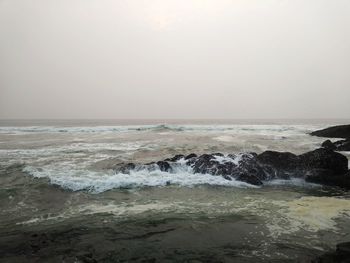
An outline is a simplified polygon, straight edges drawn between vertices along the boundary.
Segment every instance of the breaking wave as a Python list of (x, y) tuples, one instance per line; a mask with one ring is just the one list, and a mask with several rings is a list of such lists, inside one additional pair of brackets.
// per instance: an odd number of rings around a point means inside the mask
[[(117, 188), (122, 189), (127, 189), (145, 187), (157, 187), (161, 186), (174, 185), (192, 187), (196, 185), (212, 185), (223, 186), (246, 187), (256, 187), (246, 183), (237, 181), (229, 181), (219, 176), (215, 176), (204, 174), (194, 174), (188, 173), (174, 174), (158, 171), (149, 172), (143, 171), (139, 171), (126, 175), (121, 173), (110, 175), (103, 175), (97, 176), (93, 174), (90, 174), (84, 177), (68, 176), (63, 177), (57, 176), (53, 177), (49, 177), (51, 184), (57, 185), (67, 189), (75, 191), (84, 190), (88, 190), (89, 192), (98, 193)], [(31, 173), (36, 177), (41, 177), (35, 173)]]
[(49, 178), (50, 184), (57, 185), (65, 189), (75, 191), (86, 190), (93, 193), (99, 193), (113, 189), (128, 189), (146, 187), (162, 187), (172, 185), (191, 187), (199, 185), (230, 186), (244, 188), (251, 187), (255, 188), (256, 186), (243, 182), (234, 180), (227, 180), (220, 176), (215, 176), (207, 174), (195, 174), (191, 171), (183, 166), (179, 165), (174, 172), (170, 173), (161, 171), (157, 169), (152, 170), (142, 169), (135, 171), (131, 171), (130, 174), (116, 173), (113, 171), (105, 172), (107, 171), (101, 172), (85, 170), (76, 170), (71, 168), (58, 170), (53, 167), (42, 169), (38, 169), (27, 165), (23, 170), (25, 172), (36, 178)]
[[(93, 193), (99, 193), (114, 189), (130, 189), (146, 187), (163, 187), (172, 185), (190, 187), (201, 185), (219, 186), (245, 188), (258, 188), (258, 186), (233, 179), (228, 180), (221, 176), (206, 174), (194, 173), (191, 167), (186, 165), (184, 159), (181, 159), (171, 164), (171, 172), (161, 171), (159, 166), (156, 164), (145, 166), (140, 166), (134, 170), (131, 170), (128, 174), (112, 171), (114, 170), (102, 171), (94, 171), (83, 169), (78, 169), (74, 166), (61, 166), (58, 170), (57, 166), (50, 166), (38, 169), (31, 166), (26, 166), (23, 171), (36, 178), (48, 178), (51, 185), (57, 185), (65, 189), (76, 191), (84, 190)], [(317, 186), (316, 184), (308, 183), (301, 179), (292, 179), (288, 180), (275, 180), (265, 183), (264, 185), (290, 185), (302, 187), (313, 187)], [(243, 155), (239, 154), (234, 158), (227, 156), (215, 156), (220, 163), (231, 162), (238, 164)]]

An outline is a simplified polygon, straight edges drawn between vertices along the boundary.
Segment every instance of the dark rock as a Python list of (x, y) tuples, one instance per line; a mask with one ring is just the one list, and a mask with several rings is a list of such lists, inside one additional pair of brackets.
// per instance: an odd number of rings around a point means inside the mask
[(192, 166), (194, 173), (210, 174), (222, 176), (226, 179), (230, 180), (234, 179), (246, 182), (252, 184), (257, 185), (261, 185), (262, 181), (266, 179), (266, 174), (261, 166), (260, 167), (256, 160), (256, 154), (242, 154), (239, 161), (234, 161), (238, 156), (232, 155), (227, 156), (233, 160), (231, 161), (220, 162), (215, 158), (218, 156), (222, 157), (225, 155), (218, 153), (214, 154), (203, 154), (193, 161)]
[(347, 140), (341, 140), (334, 143), (334, 144), (336, 148), (335, 150), (338, 151), (350, 151), (350, 139), (345, 139)]
[(171, 169), (171, 167), (169, 163), (164, 161), (158, 161), (156, 164), (158, 165), (160, 170), (165, 172), (169, 172)]
[(296, 169), (297, 166), (299, 162), (299, 157), (294, 154), (287, 152), (266, 151), (256, 157), (260, 164), (271, 166), (275, 168), (282, 169), (290, 170), (292, 169)]
[(192, 166), (194, 173), (197, 173), (206, 174), (206, 173), (215, 175), (216, 174), (216, 168), (219, 164), (219, 162), (215, 160), (215, 156), (208, 154), (204, 154), (200, 156), (193, 162)]
[[(307, 181), (317, 183), (334, 186), (338, 186), (350, 189), (350, 175), (348, 171), (348, 159), (341, 154), (325, 148), (321, 148), (298, 156), (288, 152), (283, 152), (267, 151), (258, 155), (255, 153), (246, 153), (237, 155), (231, 154), (225, 157), (222, 153), (208, 154), (204, 154), (197, 157), (194, 153), (189, 156), (177, 155), (173, 158), (165, 159), (168, 161), (159, 161), (155, 163), (142, 164), (136, 165), (132, 163), (120, 166), (118, 171), (124, 173), (130, 173), (131, 169), (140, 170), (145, 169), (151, 171), (158, 169), (164, 172), (173, 173), (175, 166), (184, 165), (191, 167), (193, 173), (208, 174), (215, 176), (221, 176), (228, 180), (238, 180), (256, 185), (261, 185), (265, 181), (275, 179), (288, 179), (292, 177), (299, 177), (303, 178)], [(175, 163), (182, 158), (188, 159), (183, 163)]]
[(305, 180), (308, 182), (332, 186), (338, 186), (343, 188), (350, 189), (350, 172), (341, 175), (333, 174), (332, 171), (325, 169), (315, 169), (308, 171), (305, 175)]
[[(337, 245), (337, 252), (342, 253), (349, 255), (350, 255), (350, 242), (343, 242), (345, 243), (341, 243)], [(350, 257), (349, 258), (350, 260)]]
[(321, 146), (324, 148), (332, 150), (335, 150), (336, 148), (336, 146), (329, 140), (327, 140), (323, 142)]
[(263, 183), (257, 176), (253, 175), (253, 176), (246, 173), (241, 173), (243, 174), (240, 174), (235, 178), (239, 181), (245, 182), (253, 185), (262, 185)]
[(238, 168), (237, 167), (234, 163), (230, 162), (229, 163), (221, 164), (219, 164), (217, 165), (215, 170), (214, 171), (214, 175), (218, 175), (225, 176), (226, 180), (228, 178), (232, 179), (233, 178), (232, 175), (234, 175), (234, 171)]
[(348, 158), (341, 154), (328, 149), (321, 148), (310, 152), (303, 154), (299, 156), (300, 160), (300, 167), (305, 170), (316, 169), (324, 169), (328, 170), (332, 173), (337, 175), (340, 174), (345, 174), (348, 170)]
[(339, 138), (350, 138), (350, 125), (341, 125), (339, 126), (335, 126), (320, 130), (312, 132), (311, 135), (320, 137)]
[(264, 167), (265, 173), (269, 175), (268, 179), (288, 179), (291, 177), (302, 177), (303, 173), (300, 170), (300, 158), (296, 155), (288, 152), (284, 152), (266, 151), (256, 157), (260, 165)]
[(350, 139), (345, 139), (347, 140), (343, 140), (337, 141), (333, 143), (329, 140), (326, 140), (326, 141), (322, 143), (322, 147), (326, 148), (327, 149), (338, 151), (350, 151)]
[(261, 185), (263, 180), (264, 181), (268, 179), (269, 179), (269, 175), (265, 172), (263, 168), (257, 161), (257, 156), (258, 155), (249, 153), (250, 154), (244, 154), (240, 156), (239, 164), (237, 168), (233, 173), (234, 178), (241, 181), (256, 185)]
[(190, 154), (185, 157), (185, 161), (186, 160), (197, 157), (197, 155), (193, 153)]
[(184, 158), (185, 156), (181, 154), (177, 155), (170, 159), (170, 160), (174, 162), (179, 161), (179, 160)]
[(341, 243), (336, 246), (336, 250), (333, 252), (329, 252), (311, 261), (313, 263), (350, 263), (350, 242), (344, 242), (346, 243)]

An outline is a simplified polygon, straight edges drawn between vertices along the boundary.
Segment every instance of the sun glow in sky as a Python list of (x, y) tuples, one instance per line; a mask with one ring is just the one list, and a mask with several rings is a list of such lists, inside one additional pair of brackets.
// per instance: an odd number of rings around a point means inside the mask
[(346, 0), (264, 0), (99, 0), (60, 0), (1, 0), (0, 8), (0, 118), (333, 118), (347, 118), (350, 107), (348, 100), (350, 96), (350, 2)]

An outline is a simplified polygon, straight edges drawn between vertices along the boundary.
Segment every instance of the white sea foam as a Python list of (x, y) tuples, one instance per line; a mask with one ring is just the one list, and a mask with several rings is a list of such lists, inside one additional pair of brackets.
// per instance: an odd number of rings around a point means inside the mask
[(195, 174), (183, 168), (179, 167), (177, 171), (173, 173), (163, 172), (159, 170), (149, 171), (148, 170), (132, 171), (128, 174), (117, 173), (115, 174), (111, 171), (107, 173), (83, 170), (66, 169), (60, 170), (55, 169), (52, 166), (51, 170), (45, 169), (37, 169), (33, 167), (27, 166), (24, 171), (36, 178), (48, 178), (51, 184), (57, 185), (70, 190), (76, 191), (83, 190), (87, 190), (94, 193), (98, 193), (117, 188), (128, 188), (155, 187), (173, 185), (192, 187), (196, 185), (206, 185), (229, 186), (245, 188), (250, 187), (257, 187), (244, 182), (233, 180), (227, 180), (220, 176), (215, 176), (207, 174)]
[[(331, 197), (306, 196), (302, 197), (293, 196), (284, 200), (275, 200), (273, 196), (248, 196), (243, 194), (240, 198), (227, 199), (218, 201), (214, 198), (208, 202), (203, 202), (203, 200), (196, 200), (189, 199), (186, 203), (182, 200), (170, 201), (165, 200), (159, 201), (152, 201), (138, 200), (134, 202), (120, 202), (116, 200), (105, 202), (99, 201), (80, 205), (76, 207), (72, 207), (59, 214), (37, 216), (18, 224), (36, 224), (44, 221), (53, 220), (55, 221), (80, 215), (103, 214), (110, 214), (116, 217), (116, 219), (146, 213), (152, 211), (152, 213), (166, 213), (170, 212), (185, 215), (193, 214), (213, 216), (229, 214), (254, 215), (266, 220), (267, 236), (276, 240), (286, 235), (297, 234), (301, 231), (312, 233), (327, 230), (338, 231), (338, 219), (341, 218), (348, 220), (350, 216), (350, 200), (341, 198)], [(314, 239), (316, 236), (308, 234), (305, 238)]]
[(136, 141), (132, 142), (112, 143), (73, 143), (56, 146), (50, 146), (31, 149), (0, 149), (0, 165), (7, 165), (20, 162), (35, 163), (39, 163), (44, 166), (46, 163), (57, 162), (56, 166), (59, 167), (66, 161), (73, 164), (81, 167), (85, 166), (85, 167), (95, 162), (111, 157), (115, 157), (116, 153), (121, 153), (124, 157), (130, 155), (139, 150), (151, 150), (157, 147), (157, 145), (148, 141)]
[(343, 216), (350, 217), (350, 200), (332, 197), (300, 197), (302, 198), (290, 201), (280, 201), (278, 200), (270, 202), (272, 206), (279, 206), (280, 208), (277, 213), (284, 216), (276, 216), (270, 219), (270, 221), (267, 225), (272, 237), (277, 237), (284, 234), (288, 234), (302, 230), (306, 230), (312, 232), (316, 232), (320, 230), (325, 230), (330, 229), (334, 231), (338, 231), (337, 222), (335, 219)]
[(184, 208), (182, 204), (177, 202), (167, 203), (162, 202), (158, 201), (151, 201), (146, 203), (128, 202), (117, 203), (112, 201), (105, 203), (97, 202), (93, 203), (83, 204), (76, 207), (70, 207), (63, 212), (55, 215), (49, 214), (34, 217), (28, 220), (17, 223), (17, 225), (27, 225), (36, 224), (49, 221), (57, 221), (65, 219), (83, 215), (103, 214), (109, 214), (114, 215), (115, 219), (119, 218), (123, 218), (149, 212), (152, 211), (153, 213), (157, 212), (162, 213), (170, 211), (177, 211)]
[(96, 152), (105, 150), (116, 151), (124, 151), (124, 152), (137, 150), (147, 143), (147, 140), (142, 142), (136, 142), (114, 143), (72, 143), (60, 146), (54, 146), (44, 147), (32, 149), (0, 149), (0, 158), (3, 156), (12, 156), (12, 155), (17, 157), (22, 156), (47, 156), (60, 153), (66, 153), (83, 152), (81, 151), (88, 152)]
[(244, 155), (248, 155), (250, 154), (238, 153), (240, 154), (232, 155), (226, 155), (222, 156), (216, 155), (215, 157), (215, 161), (217, 161), (221, 164), (222, 164), (226, 163), (231, 162), (238, 166), (240, 161), (242, 160), (242, 156)]

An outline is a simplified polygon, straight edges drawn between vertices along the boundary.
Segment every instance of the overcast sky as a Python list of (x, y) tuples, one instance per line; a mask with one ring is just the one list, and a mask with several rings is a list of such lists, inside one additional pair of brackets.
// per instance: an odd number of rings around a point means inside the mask
[(350, 118), (350, 0), (84, 0), (0, 0), (0, 118), (262, 118)]

